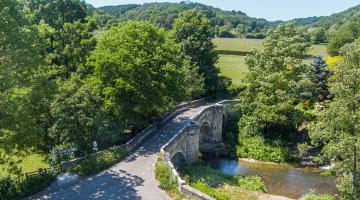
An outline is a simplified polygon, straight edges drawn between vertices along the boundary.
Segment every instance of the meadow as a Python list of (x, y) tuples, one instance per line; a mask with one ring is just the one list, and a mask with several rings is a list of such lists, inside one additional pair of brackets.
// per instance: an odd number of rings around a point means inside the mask
[[(233, 85), (237, 86), (241, 84), (242, 79), (248, 70), (248, 66), (246, 65), (245, 60), (246, 56), (231, 55), (219, 54), (219, 60), (216, 66), (221, 70), (221, 74), (232, 79)], [(260, 39), (233, 38), (232, 38), (216, 38), (212, 40), (216, 46), (216, 50), (225, 50), (246, 52), (250, 53), (252, 49), (257, 49), (261, 50), (262, 40)], [(326, 45), (312, 45), (309, 49), (308, 54), (312, 56), (319, 55), (323, 56), (325, 58), (329, 56), (327, 52)]]

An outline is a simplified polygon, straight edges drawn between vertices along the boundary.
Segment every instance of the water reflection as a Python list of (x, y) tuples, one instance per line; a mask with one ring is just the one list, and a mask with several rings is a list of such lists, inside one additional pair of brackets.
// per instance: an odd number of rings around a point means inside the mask
[(338, 193), (336, 186), (334, 177), (321, 175), (320, 171), (315, 169), (303, 169), (291, 167), (292, 166), (261, 163), (257, 163), (245, 161), (241, 161), (204, 155), (203, 160), (208, 163), (213, 169), (217, 169), (227, 174), (234, 175), (240, 175), (244, 176), (253, 175), (257, 175), (261, 177), (265, 183), (268, 193), (276, 195), (280, 195), (292, 198), (299, 198), (310, 192), (313, 192), (317, 194), (334, 194)]

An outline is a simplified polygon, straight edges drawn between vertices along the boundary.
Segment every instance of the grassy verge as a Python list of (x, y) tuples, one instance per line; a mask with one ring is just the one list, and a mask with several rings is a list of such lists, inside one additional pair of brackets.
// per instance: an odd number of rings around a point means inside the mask
[(159, 182), (159, 187), (164, 190), (173, 198), (177, 200), (182, 199), (183, 199), (182, 195), (178, 188), (178, 184), (176, 179), (172, 174), (170, 166), (165, 163), (161, 158), (159, 158), (155, 166), (155, 176), (156, 178)]
[(182, 172), (181, 170), (181, 174), (189, 185), (198, 190), (210, 196), (219, 200), (223, 200), (236, 199), (240, 200), (244, 199), (257, 199), (257, 197), (261, 192), (265, 190), (264, 184), (259, 177), (254, 176), (246, 177), (234, 176), (225, 174), (220, 171), (211, 169), (209, 166), (199, 163), (197, 163), (186, 167)]
[(309, 194), (307, 195), (303, 198), (301, 199), (306, 200), (335, 200), (335, 197), (328, 195), (321, 195)]
[(103, 151), (93, 155), (88, 156), (86, 159), (82, 160), (78, 163), (70, 168), (69, 171), (75, 173), (85, 176), (95, 174), (99, 172), (108, 168), (121, 160), (127, 156), (127, 152), (125, 149), (119, 148), (115, 148), (117, 149), (111, 149)]
[(270, 162), (283, 163), (287, 163), (292, 162), (291, 156), (291, 152), (289, 147), (285, 145), (280, 141), (271, 141), (267, 140), (260, 136), (254, 136), (250, 137), (241, 137), (239, 140), (239, 144), (236, 149), (236, 153), (239, 158), (245, 158), (254, 159), (260, 161)]

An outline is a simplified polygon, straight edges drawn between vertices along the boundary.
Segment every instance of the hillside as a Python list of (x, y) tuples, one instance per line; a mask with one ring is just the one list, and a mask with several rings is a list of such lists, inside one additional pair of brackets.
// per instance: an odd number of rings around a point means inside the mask
[(149, 21), (152, 23), (157, 24), (166, 29), (171, 29), (174, 20), (184, 11), (194, 8), (200, 10), (207, 15), (216, 31), (217, 36), (224, 37), (237, 37), (241, 36), (261, 38), (264, 37), (266, 30), (277, 24), (263, 19), (252, 18), (240, 11), (224, 11), (220, 9), (209, 6), (203, 4), (186, 2), (182, 2), (180, 3), (149, 3), (141, 5), (135, 5), (131, 4), (125, 5), (100, 7), (99, 9), (118, 18), (120, 22), (133, 20), (138, 21)]
[(327, 29), (331, 28), (333, 29), (356, 19), (360, 18), (360, 4), (356, 6), (348, 9), (342, 12), (334, 14), (330, 16), (316, 17), (301, 18), (295, 19), (293, 20), (295, 21), (301, 25), (311, 27), (322, 27)]

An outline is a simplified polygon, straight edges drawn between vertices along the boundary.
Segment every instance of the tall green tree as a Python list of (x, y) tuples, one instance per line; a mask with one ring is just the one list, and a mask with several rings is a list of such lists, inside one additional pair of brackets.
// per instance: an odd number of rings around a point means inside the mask
[(154, 117), (158, 116), (166, 111), (174, 105), (184, 100), (188, 100), (193, 95), (202, 91), (203, 81), (201, 77), (197, 74), (196, 67), (191, 67), (188, 60), (180, 56), (180, 48), (174, 41), (167, 37), (165, 31), (147, 23), (137, 22), (129, 22), (110, 29), (100, 36), (96, 50), (92, 53), (90, 63), (94, 68), (94, 77), (100, 80), (106, 109), (110, 111), (121, 118), (125, 125), (141, 128), (147, 124)]
[(27, 106), (29, 102), (28, 95), (30, 93), (33, 80), (33, 75), (38, 69), (42, 62), (42, 59), (39, 53), (38, 46), (34, 41), (36, 38), (36, 29), (32, 27), (22, 12), (22, 8), (17, 1), (9, 0), (0, 1), (0, 61), (0, 151), (0, 162), (9, 161), (13, 158), (13, 153), (21, 153), (27, 148), (36, 144), (39, 140), (39, 136), (35, 125), (34, 116)]
[(254, 54), (247, 57), (247, 63), (249, 67), (249, 72), (246, 78), (248, 86), (242, 97), (241, 109), (242, 115), (239, 122), (241, 134), (248, 135), (264, 134), (269, 135), (273, 134), (278, 135), (282, 132), (294, 131), (295, 127), (303, 120), (302, 110), (297, 105), (301, 104), (302, 95), (305, 90), (304, 86), (311, 85), (310, 74), (311, 68), (303, 62), (302, 58), (306, 55), (306, 51), (309, 46), (305, 36), (298, 29), (295, 24), (282, 25), (270, 32), (270, 33), (263, 43), (263, 51), (255, 51)]
[(359, 151), (360, 147), (360, 62), (360, 43), (352, 43), (342, 48), (341, 55), (343, 58), (335, 67), (333, 71), (333, 75), (329, 84), (330, 92), (333, 96), (333, 101), (318, 106), (317, 120), (311, 124), (309, 134), (312, 140), (312, 145), (323, 147), (321, 158), (327, 162), (332, 158), (336, 158), (336, 163), (335, 170), (338, 176), (342, 177), (342, 184), (340, 187), (344, 199), (360, 199), (360, 155)]
[(205, 85), (206, 95), (211, 95), (219, 90), (223, 90), (227, 86), (223, 78), (219, 77), (219, 69), (215, 65), (218, 60), (218, 56), (215, 50), (215, 46), (212, 42), (214, 35), (209, 19), (207, 19), (205, 15), (196, 10), (190, 10), (182, 13), (179, 18), (175, 21), (173, 31), (174, 37), (176, 42), (180, 44), (183, 56), (189, 57), (193, 65), (198, 66), (199, 73), (204, 77), (204, 81)]

